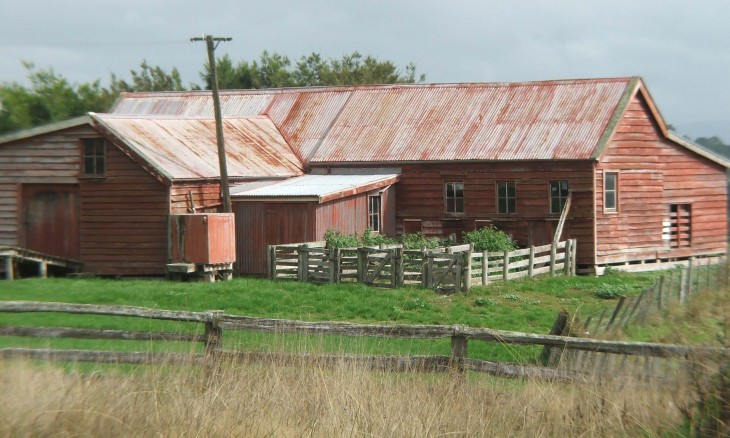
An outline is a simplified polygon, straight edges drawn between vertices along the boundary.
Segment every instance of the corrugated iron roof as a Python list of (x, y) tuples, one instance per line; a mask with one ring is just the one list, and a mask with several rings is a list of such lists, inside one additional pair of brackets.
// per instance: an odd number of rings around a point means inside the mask
[[(392, 162), (424, 161), (590, 159), (632, 78), (611, 78), (541, 82), (462, 84), (407, 84), (372, 86), (304, 88), (268, 90), (229, 90), (221, 92), (223, 114), (228, 117), (267, 114), (291, 146), (306, 160), (316, 163)], [(210, 92), (126, 94), (118, 103), (113, 112), (137, 115), (158, 114), (196, 116), (212, 114)]]
[(319, 163), (478, 160), (517, 160), (590, 159), (629, 82), (628, 78), (617, 80), (572, 81), (541, 83), (449, 86), (355, 91), (310, 162)]
[(332, 199), (338, 197), (337, 195), (352, 195), (360, 193), (364, 190), (375, 190), (394, 183), (399, 178), (399, 173), (381, 173), (374, 172), (367, 174), (311, 174), (265, 184), (254, 182), (231, 187), (230, 193), (233, 199), (292, 198), (315, 198), (320, 201)]
[[(214, 119), (197, 118), (133, 117), (105, 114), (92, 114), (93, 119), (100, 128), (107, 131), (136, 153), (143, 157), (161, 173), (171, 179), (220, 178)], [(225, 119), (223, 124), (229, 178), (257, 178), (297, 176), (303, 174), (303, 166), (270, 119), (259, 117)]]

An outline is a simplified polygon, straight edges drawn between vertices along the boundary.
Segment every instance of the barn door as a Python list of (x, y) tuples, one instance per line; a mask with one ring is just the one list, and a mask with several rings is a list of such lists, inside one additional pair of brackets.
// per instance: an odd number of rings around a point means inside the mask
[(24, 240), (22, 244), (25, 248), (56, 256), (76, 259), (80, 258), (79, 229), (79, 216), (78, 185), (51, 185), (27, 184), (22, 187), (22, 205)]

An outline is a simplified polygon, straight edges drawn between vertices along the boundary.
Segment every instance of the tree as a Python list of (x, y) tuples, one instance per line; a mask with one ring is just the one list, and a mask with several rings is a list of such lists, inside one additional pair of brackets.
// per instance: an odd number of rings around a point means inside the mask
[(696, 143), (715, 153), (724, 157), (730, 158), (730, 145), (725, 144), (718, 136), (714, 136), (710, 137), (700, 137), (695, 140)]
[[(410, 83), (425, 81), (425, 75), (417, 76), (415, 64), (408, 64), (402, 73), (392, 61), (380, 61), (371, 56), (364, 57), (358, 52), (344, 55), (339, 59), (324, 60), (318, 52), (300, 58), (294, 66), (289, 58), (274, 52), (263, 51), (258, 62), (242, 61), (235, 66), (227, 54), (218, 59), (216, 65), (219, 87), (225, 89), (277, 88), (295, 86), (303, 87), (310, 86)], [(211, 86), (209, 76), (210, 67), (206, 63), (204, 71), (200, 75), (209, 90)]]
[(139, 71), (131, 70), (131, 82), (119, 79), (112, 73), (109, 87), (102, 87), (100, 79), (89, 83), (72, 84), (64, 77), (55, 73), (51, 68), (37, 69), (34, 64), (27, 62), (23, 63), (27, 71), (31, 87), (26, 87), (17, 83), (4, 84), (0, 85), (0, 133), (15, 131), (80, 116), (89, 112), (103, 112), (109, 110), (122, 91), (173, 91), (184, 90), (178, 71), (174, 67), (169, 74), (158, 66), (151, 66), (142, 60)]

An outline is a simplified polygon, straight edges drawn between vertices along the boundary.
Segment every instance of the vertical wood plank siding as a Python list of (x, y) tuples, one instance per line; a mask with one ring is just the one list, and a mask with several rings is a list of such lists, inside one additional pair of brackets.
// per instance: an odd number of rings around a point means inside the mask
[(106, 178), (100, 180), (82, 179), (80, 184), (81, 202), (81, 257), (85, 264), (84, 269), (103, 275), (164, 275), (167, 258), (167, 237), (169, 206), (168, 188), (152, 176), (113, 145), (107, 144)]
[(266, 245), (303, 242), (315, 240), (315, 205), (311, 202), (263, 202), (257, 201), (233, 202), (233, 208), (236, 219), (236, 269), (239, 273), (252, 274), (266, 274)]
[(95, 131), (90, 126), (81, 126), (0, 145), (0, 245), (9, 245), (14, 246), (23, 244), (20, 213), (20, 193), (23, 184), (76, 184), (80, 164), (79, 151), (79, 136), (94, 135)]
[(344, 198), (322, 204), (316, 205), (316, 226), (314, 240), (322, 240), (327, 229), (331, 228), (336, 229), (344, 234), (362, 233), (368, 226), (368, 215), (367, 194), (363, 193), (352, 197)]
[[(727, 176), (724, 168), (665, 139), (652, 119), (646, 103), (640, 95), (636, 95), (631, 101), (627, 110), (597, 167), (595, 175), (596, 197), (597, 263), (618, 262), (660, 257), (682, 257), (704, 252), (724, 251), (726, 246), (727, 232), (726, 212), (727, 208)], [(662, 223), (669, 219), (670, 204), (691, 204), (691, 248), (670, 248), (662, 238)], [(604, 212), (603, 195), (603, 181), (605, 172), (618, 172), (618, 212)]]
[(221, 203), (220, 182), (178, 182), (173, 184), (170, 190), (171, 194), (171, 214), (182, 214), (193, 213), (189, 210), (190, 204), (189, 192), (192, 194), (197, 213), (206, 212), (219, 212)]
[[(571, 191), (575, 192), (571, 209), (562, 239), (578, 238), (578, 263), (592, 263), (594, 247), (593, 214), (593, 163), (588, 161), (547, 161), (543, 162), (523, 162), (436, 164), (432, 163), (403, 165), (401, 181), (396, 185), (397, 223), (397, 234), (402, 234), (404, 220), (420, 218), (423, 234), (438, 236), (454, 233), (461, 239), (462, 232), (474, 230), (477, 222), (481, 225), (491, 222), (494, 226), (512, 235), (523, 246), (548, 244), (551, 240), (560, 215), (550, 213), (549, 182), (553, 180), (567, 180)], [(464, 215), (459, 215), (445, 213), (443, 183), (449, 181), (462, 181), (464, 185)], [(516, 181), (516, 212), (512, 214), (497, 213), (496, 182), (512, 180)]]

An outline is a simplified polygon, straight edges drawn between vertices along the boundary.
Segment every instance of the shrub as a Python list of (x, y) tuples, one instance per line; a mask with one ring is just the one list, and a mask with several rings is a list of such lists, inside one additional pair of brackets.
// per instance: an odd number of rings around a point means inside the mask
[(486, 297), (480, 297), (475, 297), (474, 304), (476, 306), (484, 307), (489, 306), (494, 306), (498, 304), (498, 301), (494, 299)]
[(517, 244), (510, 236), (503, 231), (496, 228), (490, 225), (490, 226), (482, 228), (478, 230), (465, 232), (463, 234), (463, 239), (465, 243), (470, 243), (474, 244), (474, 250), (479, 252), (488, 251), (512, 251), (517, 249)]
[(356, 234), (350, 235), (344, 235), (337, 230), (333, 229), (329, 229), (325, 232), (324, 239), (328, 248), (350, 248), (359, 246), (359, 240)]
[(598, 286), (593, 292), (593, 295), (598, 298), (605, 299), (613, 299), (617, 298), (628, 291), (630, 288), (626, 285), (604, 283)]
[(421, 232), (414, 233), (408, 233), (401, 236), (400, 240), (403, 245), (405, 249), (433, 249), (441, 246), (441, 240), (435, 237), (427, 237)]
[(335, 229), (328, 229), (324, 235), (324, 239), (328, 248), (351, 248), (363, 246), (377, 246), (381, 244), (393, 244), (402, 243), (405, 249), (419, 249), (423, 248), (430, 249), (441, 246), (441, 240), (434, 237), (427, 237), (421, 232), (405, 234), (397, 239), (381, 234), (374, 233), (368, 227), (360, 237), (356, 234), (345, 235)]

